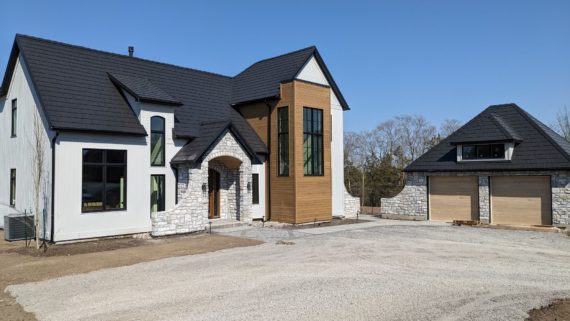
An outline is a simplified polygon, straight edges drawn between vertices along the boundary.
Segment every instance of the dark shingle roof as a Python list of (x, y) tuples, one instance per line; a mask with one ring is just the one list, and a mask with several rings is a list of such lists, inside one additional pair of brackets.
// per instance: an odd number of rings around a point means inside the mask
[(234, 77), (232, 103), (239, 103), (253, 101), (269, 97), (278, 97), (280, 93), (280, 82), (292, 80), (317, 49), (313, 46), (283, 55), (260, 61), (255, 63)]
[(199, 138), (198, 137), (187, 144), (174, 156), (171, 162), (174, 164), (176, 163), (180, 163), (201, 161), (211, 146), (227, 131), (231, 132), (244, 149), (254, 161), (254, 162), (259, 163), (258, 159), (251, 147), (246, 140), (244, 140), (235, 126), (228, 120), (205, 123), (200, 124)]
[(469, 143), (495, 142), (520, 141), (522, 140), (519, 136), (503, 119), (492, 112), (488, 112), (474, 118), (455, 132), (451, 134), (449, 140), (451, 144)]
[[(404, 171), (410, 172), (433, 171), (482, 171), (505, 170), (537, 170), (570, 169), (570, 143), (552, 130), (515, 104), (504, 104), (489, 107), (451, 135), (410, 164)], [(456, 162), (456, 144), (463, 142), (489, 142), (492, 141), (515, 141), (515, 148), (511, 161)]]
[(349, 108), (315, 46), (257, 62), (236, 76), (232, 77), (116, 54), (91, 49), (23, 35), (17, 35), (0, 90), (0, 96), (5, 95), (19, 53), (31, 75), (33, 86), (37, 92), (51, 128), (57, 130), (88, 131), (119, 134), (140, 135), (147, 134), (118, 89), (122, 88), (141, 101), (178, 106), (175, 110), (175, 125), (174, 132), (177, 137), (193, 138), (200, 137), (201, 124), (221, 120), (230, 121), (233, 127), (257, 153), (267, 153), (267, 148), (248, 123), (232, 106), (239, 103), (278, 96), (280, 83), (294, 79), (312, 56), (316, 58), (344, 109)]
[[(11, 58), (21, 54), (30, 73), (42, 105), (46, 112), (51, 128), (59, 130), (90, 131), (123, 134), (146, 135), (145, 130), (109, 76), (121, 81), (123, 85), (142, 97), (146, 98), (180, 102), (184, 104), (175, 109), (175, 134), (180, 137), (198, 137), (201, 123), (222, 120), (231, 120), (234, 126), (257, 153), (267, 153), (267, 148), (244, 118), (230, 106), (232, 83), (232, 78), (225, 76), (167, 64), (75, 46), (28, 36), (17, 35)], [(5, 79), (13, 72), (8, 68)]]
[(109, 74), (110, 79), (119, 86), (128, 92), (139, 101), (144, 102), (173, 105), (183, 105), (180, 101), (174, 98), (163, 90), (145, 78), (119, 74)]

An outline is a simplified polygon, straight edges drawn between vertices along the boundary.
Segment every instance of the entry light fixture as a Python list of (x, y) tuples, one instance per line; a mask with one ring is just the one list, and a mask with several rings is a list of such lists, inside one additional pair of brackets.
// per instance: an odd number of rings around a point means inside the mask
[(204, 183), (202, 185), (202, 191), (205, 192), (207, 191), (207, 185), (208, 184)]
[(247, 185), (247, 189), (249, 193), (251, 190), (251, 182), (248, 182)]

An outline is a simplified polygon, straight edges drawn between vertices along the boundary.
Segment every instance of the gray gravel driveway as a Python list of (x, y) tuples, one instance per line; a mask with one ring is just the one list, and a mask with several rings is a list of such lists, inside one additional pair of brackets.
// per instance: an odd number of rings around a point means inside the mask
[[(527, 310), (547, 303), (554, 298), (570, 297), (570, 239), (562, 234), (484, 229), (418, 222), (379, 221), (337, 228), (285, 232), (273, 229), (233, 229), (226, 233), (262, 238), (270, 241), (258, 246), (232, 249), (192, 256), (172, 258), (34, 283), (11, 286), (7, 288), (27, 310), (35, 313), (39, 320), (344, 320), (524, 320)], [(275, 244), (278, 238), (290, 239), (294, 245)]]

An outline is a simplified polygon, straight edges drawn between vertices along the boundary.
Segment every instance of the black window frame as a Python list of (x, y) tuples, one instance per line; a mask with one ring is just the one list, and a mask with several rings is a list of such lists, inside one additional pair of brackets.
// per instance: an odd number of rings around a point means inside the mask
[(16, 190), (17, 186), (16, 175), (16, 170), (17, 169), (13, 168), (11, 169), (10, 170), (10, 181), (9, 179), (10, 185), (10, 197), (9, 202), (11, 207), (15, 207), (16, 203)]
[(259, 174), (257, 173), (253, 173), (252, 176), (252, 204), (254, 205), (258, 205), (259, 203)]
[[(160, 116), (152, 116), (150, 119), (151, 134), (150, 141), (150, 162), (152, 167), (165, 167), (165, 154), (166, 134), (165, 136), (166, 130), (166, 122), (164, 117)], [(154, 163), (152, 158), (153, 146), (153, 135), (161, 135), (161, 147), (162, 147), (160, 163)], [(160, 119), (162, 122), (162, 130), (154, 129), (152, 125), (153, 123), (153, 119)]]
[[(466, 161), (481, 160), (506, 160), (506, 151), (505, 144), (469, 144), (462, 146), (461, 159)], [(498, 157), (494, 157), (492, 156), (494, 148), (500, 146), (502, 150), (502, 156)], [(472, 157), (466, 153), (466, 149), (475, 148), (475, 155), (476, 156)], [(482, 149), (487, 149), (488, 156), (479, 156), (484, 153)]]
[(18, 110), (17, 103), (17, 99), (12, 99), (11, 104), (11, 137), (17, 137), (17, 108)]
[[(84, 213), (112, 212), (119, 211), (126, 211), (128, 207), (128, 154), (127, 150), (111, 149), (83, 148), (82, 151), (82, 179), (81, 177), (82, 187), (81, 212)], [(90, 166), (101, 166), (102, 170), (103, 193), (102, 194), (102, 209), (84, 209), (83, 191), (84, 167), (85, 165)], [(123, 167), (124, 171), (124, 208), (111, 208), (107, 209), (107, 167)], [(102, 162), (85, 162), (83, 157), (86, 150), (94, 150), (102, 152)], [(108, 162), (107, 157), (107, 151), (120, 151), (124, 153), (124, 160), (122, 163)]]
[[(289, 176), (290, 169), (290, 165), (289, 138), (289, 110), (288, 106), (286, 106), (277, 108), (277, 121), (278, 143), (278, 176)], [(286, 119), (284, 121), (281, 115), (286, 115)], [(283, 121), (287, 122), (282, 126)], [(283, 163), (286, 166), (282, 166)]]
[[(151, 215), (153, 214), (151, 213), (161, 212), (165, 211), (166, 201), (166, 176), (163, 174), (151, 174), (150, 176), (151, 180), (150, 189), (151, 189), (150, 210)], [(162, 189), (162, 195), (161, 202), (157, 202), (157, 210), (156, 212), (152, 212), (152, 182), (154, 177), (160, 177), (162, 181), (163, 188)]]
[[(324, 161), (324, 114), (323, 109), (304, 106), (303, 109), (303, 166), (304, 176), (325, 176)], [(307, 159), (307, 137), (311, 142), (310, 151), (312, 156), (310, 160)], [(306, 116), (310, 114), (310, 120)], [(309, 167), (306, 166), (309, 161)], [(316, 154), (318, 157), (314, 158)]]

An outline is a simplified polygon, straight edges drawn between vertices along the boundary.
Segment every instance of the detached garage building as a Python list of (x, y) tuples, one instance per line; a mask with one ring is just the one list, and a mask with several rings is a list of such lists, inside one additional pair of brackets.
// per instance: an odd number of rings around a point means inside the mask
[(437, 221), (478, 220), (484, 223), (518, 225), (570, 225), (570, 143), (515, 104), (491, 106), (404, 169), (407, 174), (406, 185), (400, 194), (393, 198), (382, 200), (382, 214), (386, 217), (432, 220)]

